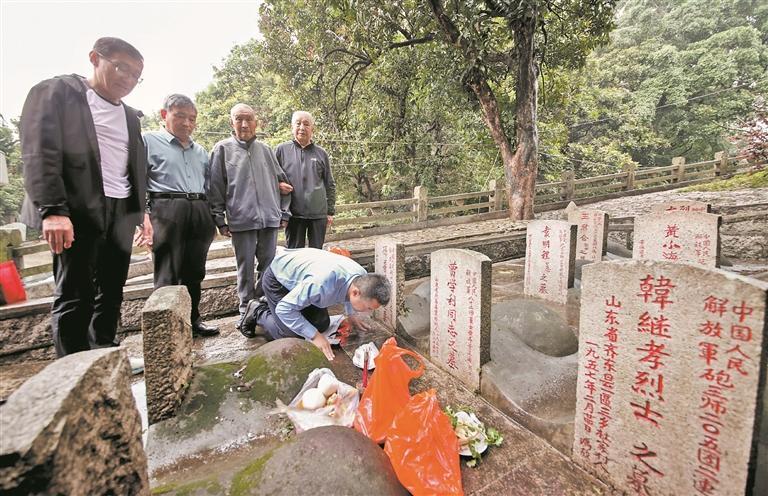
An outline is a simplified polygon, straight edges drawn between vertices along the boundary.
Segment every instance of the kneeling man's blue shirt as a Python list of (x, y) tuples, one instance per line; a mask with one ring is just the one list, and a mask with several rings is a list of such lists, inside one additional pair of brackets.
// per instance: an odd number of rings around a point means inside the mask
[(301, 248), (299, 249), (285, 249), (277, 254), (270, 266), (276, 278), (289, 292), (276, 306), (275, 311), (277, 317), (294, 332), (308, 339), (314, 338), (318, 330), (301, 315), (301, 310), (311, 305), (321, 308), (325, 308), (344, 302), (346, 314), (350, 315), (355, 312), (348, 300), (348, 291), (354, 279), (367, 273), (365, 269), (352, 259), (326, 251), (312, 248)]

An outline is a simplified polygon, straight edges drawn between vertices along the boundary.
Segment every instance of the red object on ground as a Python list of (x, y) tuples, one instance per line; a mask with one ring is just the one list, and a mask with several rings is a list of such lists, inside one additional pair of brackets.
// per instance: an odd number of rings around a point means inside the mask
[(23, 284), (13, 261), (8, 261), (0, 263), (0, 291), (2, 291), (5, 303), (9, 304), (27, 300)]
[(364, 359), (363, 364), (362, 387), (366, 389), (368, 382), (368, 374), (369, 358), (369, 354), (367, 348), (364, 353)]
[(458, 439), (448, 417), (441, 409), (434, 388), (412, 397), (399, 414), (393, 420), (384, 449), (390, 460), (400, 482), (413, 496), (432, 495), (463, 495), (460, 466)]
[(347, 249), (337, 246), (331, 246), (328, 251), (332, 253), (338, 254), (349, 258), (352, 258), (351, 252)]
[[(393, 419), (403, 408), (410, 399), (409, 383), (413, 379), (422, 375), (424, 371), (424, 365), (423, 358), (415, 352), (398, 347), (395, 338), (391, 337), (385, 341), (380, 353), (374, 360), (376, 370), (361, 397), (357, 415), (354, 422), (355, 429), (364, 434), (377, 443), (382, 443), (385, 439)], [(409, 356), (415, 360), (418, 365), (416, 370), (412, 369), (403, 359), (404, 356)]]

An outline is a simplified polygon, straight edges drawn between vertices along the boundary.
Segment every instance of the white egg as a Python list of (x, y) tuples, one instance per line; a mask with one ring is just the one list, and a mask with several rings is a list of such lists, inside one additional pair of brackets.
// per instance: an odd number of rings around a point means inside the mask
[(311, 388), (306, 390), (302, 397), (302, 404), (305, 409), (314, 410), (326, 405), (326, 398), (320, 390), (316, 388)]
[(318, 383), (317, 389), (321, 391), (325, 397), (329, 397), (338, 390), (339, 384), (338, 380), (332, 376), (328, 374), (323, 374)]

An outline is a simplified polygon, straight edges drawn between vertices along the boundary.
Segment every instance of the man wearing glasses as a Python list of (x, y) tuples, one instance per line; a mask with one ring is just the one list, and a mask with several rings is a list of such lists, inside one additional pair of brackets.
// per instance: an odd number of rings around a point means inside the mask
[(73, 75), (60, 76), (43, 81), (30, 90), (22, 111), (20, 130), (26, 195), (21, 218), (27, 225), (41, 231), (53, 254), (53, 272), (56, 286), (52, 308), (52, 334), (57, 353), (59, 357), (80, 351), (117, 345), (116, 332), (129, 264), (134, 230), (143, 220), (146, 183), (146, 152), (140, 133), (139, 112), (121, 102), (141, 80), (143, 58), (136, 48), (121, 39), (106, 37), (97, 40), (89, 56), (94, 71), (89, 78)]

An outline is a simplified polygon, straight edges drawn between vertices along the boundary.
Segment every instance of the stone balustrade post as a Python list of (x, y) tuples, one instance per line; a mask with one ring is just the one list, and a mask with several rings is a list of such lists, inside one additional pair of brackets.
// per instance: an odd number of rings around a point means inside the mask
[(415, 222), (422, 222), (427, 220), (428, 210), (428, 199), (426, 186), (415, 186), (413, 196), (414, 202), (413, 209)]
[(675, 178), (675, 182), (683, 182), (685, 177), (685, 157), (674, 157), (672, 160), (672, 165), (677, 167), (674, 172)]

